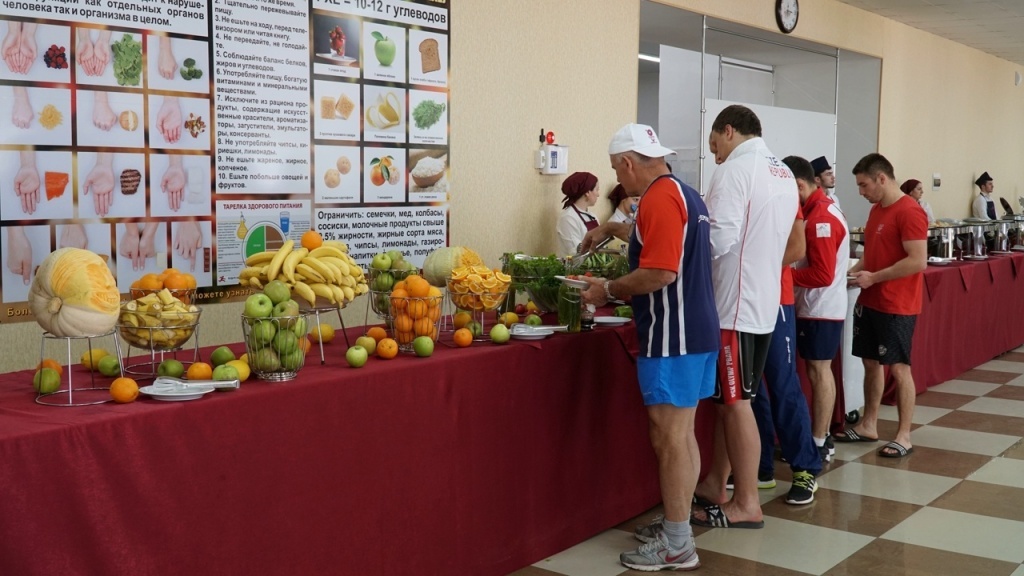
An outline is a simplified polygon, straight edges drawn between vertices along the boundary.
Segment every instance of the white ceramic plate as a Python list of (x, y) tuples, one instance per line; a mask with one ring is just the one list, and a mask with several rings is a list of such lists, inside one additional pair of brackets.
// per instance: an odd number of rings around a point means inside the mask
[(965, 260), (971, 260), (978, 261), (987, 260), (989, 256), (981, 256), (969, 255), (964, 257)]
[(511, 334), (511, 339), (522, 340), (542, 340), (554, 333), (549, 331), (538, 332), (527, 333)]
[(332, 53), (317, 53), (315, 56), (331, 60), (341, 65), (348, 65), (353, 63), (357, 60), (354, 57), (342, 56)]
[(165, 401), (185, 401), (199, 399), (204, 395), (215, 390), (212, 386), (208, 388), (178, 388), (163, 386), (155, 386), (152, 385), (139, 388), (140, 393), (146, 394), (156, 400)]
[(593, 318), (596, 325), (601, 325), (614, 326), (623, 325), (631, 321), (631, 318), (611, 316), (602, 316)]
[(951, 261), (947, 260), (930, 260), (926, 263), (929, 265), (938, 266), (944, 266), (949, 265)]
[(992, 250), (994, 251), (989, 251), (989, 254), (1004, 255), (1012, 254), (1014, 252), (1010, 251), (998, 251)]
[(581, 280), (572, 279), (562, 276), (556, 275), (555, 278), (560, 280), (565, 284), (569, 286), (581, 289), (585, 289), (589, 286), (588, 282)]

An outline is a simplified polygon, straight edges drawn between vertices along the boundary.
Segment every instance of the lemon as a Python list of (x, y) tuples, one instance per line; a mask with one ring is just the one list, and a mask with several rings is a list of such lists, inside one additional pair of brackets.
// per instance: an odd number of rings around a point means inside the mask
[(234, 367), (237, 371), (239, 376), (239, 382), (245, 382), (249, 378), (251, 371), (247, 363), (240, 360), (231, 360), (226, 363), (227, 367), (228, 366)]
[(319, 326), (311, 330), (309, 334), (310, 339), (314, 342), (328, 343), (332, 341), (335, 335), (335, 330), (330, 324), (320, 324)]
[(80, 362), (85, 368), (91, 371), (98, 370), (99, 360), (104, 357), (110, 355), (107, 351), (103, 349), (96, 348), (85, 352), (81, 357)]

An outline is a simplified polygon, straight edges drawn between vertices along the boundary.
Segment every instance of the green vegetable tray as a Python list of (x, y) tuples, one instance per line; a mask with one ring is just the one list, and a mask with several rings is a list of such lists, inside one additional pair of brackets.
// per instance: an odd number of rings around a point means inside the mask
[(552, 255), (546, 256), (529, 256), (508, 253), (503, 256), (504, 272), (512, 276), (512, 285), (518, 291), (525, 290), (529, 297), (542, 312), (557, 312), (558, 290), (561, 283), (555, 276), (566, 274), (566, 266), (563, 260)]

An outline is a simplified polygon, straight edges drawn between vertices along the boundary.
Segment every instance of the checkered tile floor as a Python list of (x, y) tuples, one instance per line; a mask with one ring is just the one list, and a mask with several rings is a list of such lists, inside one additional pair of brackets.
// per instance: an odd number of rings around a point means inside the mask
[[(784, 503), (790, 472), (784, 464), (776, 467), (778, 487), (760, 491), (766, 524), (763, 530), (694, 529), (702, 567), (698, 573), (721, 575), (888, 575), (1024, 576), (1024, 350), (1023, 346), (918, 396), (913, 422), (914, 453), (905, 459), (891, 460), (875, 455), (882, 443), (837, 444), (837, 459), (821, 474), (814, 504), (799, 508)], [(513, 576), (614, 576), (637, 573), (619, 565), (618, 554), (638, 546), (631, 533), (635, 525), (647, 522), (661, 511), (659, 507), (524, 569), (514, 572)], [(892, 439), (896, 430), (896, 407), (883, 406), (879, 431), (881, 439)]]

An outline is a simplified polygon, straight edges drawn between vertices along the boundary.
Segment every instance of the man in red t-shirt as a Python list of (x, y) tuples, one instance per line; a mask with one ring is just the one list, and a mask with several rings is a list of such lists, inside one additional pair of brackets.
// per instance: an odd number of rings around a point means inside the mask
[(881, 457), (900, 458), (913, 452), (910, 436), (916, 391), (910, 368), (911, 344), (916, 317), (922, 306), (922, 272), (927, 264), (927, 217), (919, 204), (900, 190), (891, 164), (883, 155), (872, 153), (861, 159), (853, 169), (860, 194), (873, 204), (864, 231), (864, 256), (851, 270), (852, 282), (862, 289), (854, 313), (852, 354), (862, 358), (865, 371), (865, 411), (858, 429), (850, 428), (835, 437), (837, 442), (878, 441), (877, 422), (884, 383), (884, 366), (888, 365), (896, 385), (899, 426), (896, 438), (877, 451)]

